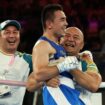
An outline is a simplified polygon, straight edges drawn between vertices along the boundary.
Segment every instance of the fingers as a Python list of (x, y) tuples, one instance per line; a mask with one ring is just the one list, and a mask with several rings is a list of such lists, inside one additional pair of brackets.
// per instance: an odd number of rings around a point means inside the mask
[(57, 87), (61, 84), (60, 83), (59, 77), (56, 77), (51, 79), (47, 81), (46, 80), (46, 85), (52, 87), (56, 88)]

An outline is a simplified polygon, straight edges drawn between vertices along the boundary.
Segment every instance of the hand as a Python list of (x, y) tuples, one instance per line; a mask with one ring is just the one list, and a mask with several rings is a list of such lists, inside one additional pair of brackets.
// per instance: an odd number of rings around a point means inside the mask
[(97, 65), (94, 63), (92, 55), (90, 51), (85, 51), (79, 54), (81, 60), (85, 61), (87, 64), (87, 71), (98, 71)]
[(26, 87), (28, 91), (33, 92), (36, 90), (40, 89), (43, 85), (45, 83), (36, 81), (34, 74), (34, 72), (32, 72), (29, 76), (27, 80)]
[(65, 58), (64, 61), (61, 62), (57, 64), (57, 67), (60, 73), (66, 71), (68, 71), (78, 69), (78, 64), (79, 66), (77, 58), (74, 56), (69, 56)]
[(79, 54), (80, 59), (87, 62), (87, 63), (92, 62), (93, 62), (93, 58), (91, 52), (89, 51), (83, 51), (83, 52)]
[(53, 78), (46, 81), (46, 85), (52, 87), (56, 88), (57, 87), (59, 86), (60, 82), (59, 77), (57, 76)]

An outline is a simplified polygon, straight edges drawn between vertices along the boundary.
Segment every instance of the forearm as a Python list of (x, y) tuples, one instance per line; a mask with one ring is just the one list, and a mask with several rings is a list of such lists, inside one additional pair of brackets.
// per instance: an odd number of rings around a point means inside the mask
[(85, 88), (89, 90), (94, 92), (95, 91), (98, 89), (102, 79), (101, 78), (100, 73), (99, 75), (97, 66), (93, 60), (92, 53), (89, 51), (85, 51), (81, 53), (80, 54), (80, 59), (86, 63), (87, 64), (86, 68), (86, 72), (78, 71), (73, 71), (72, 74), (78, 83)]
[(37, 81), (37, 84), (34, 80), (34, 82), (27, 82), (26, 89), (31, 92), (35, 92), (34, 91), (39, 89), (43, 86), (43, 82), (39, 82), (39, 84)]
[(35, 77), (34, 74), (34, 72), (32, 72), (29, 76), (27, 80), (26, 87), (28, 91), (32, 92), (36, 90), (41, 88), (43, 86), (43, 82), (38, 82)]
[(35, 68), (34, 75), (35, 77), (38, 82), (45, 81), (54, 77), (58, 75), (59, 75), (59, 71), (57, 67), (55, 66), (49, 67), (51, 66), (46, 66), (48, 67), (44, 67), (36, 69)]
[(94, 92), (98, 90), (96, 89), (98, 89), (101, 82), (101, 78), (98, 73), (89, 72), (85, 72), (85, 73), (79, 70), (74, 70), (76, 71), (72, 71), (70, 72), (73, 76), (78, 84), (87, 89), (90, 91)]

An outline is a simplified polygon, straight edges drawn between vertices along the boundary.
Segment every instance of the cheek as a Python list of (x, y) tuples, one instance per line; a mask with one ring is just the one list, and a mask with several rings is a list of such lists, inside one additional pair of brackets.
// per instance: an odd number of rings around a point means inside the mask
[(3, 44), (7, 43), (7, 39), (6, 38), (2, 38), (0, 41), (1, 44)]
[(69, 47), (65, 46), (64, 45), (64, 49), (68, 52), (69, 52), (74, 49), (72, 49), (72, 48), (68, 46)]
[(19, 46), (20, 41), (20, 37), (17, 41), (17, 42)]
[(20, 41), (20, 36), (19, 35), (16, 37), (18, 41), (19, 39)]
[(82, 44), (82, 42), (80, 41), (76, 41), (76, 44), (79, 46), (83, 45)]
[(83, 43), (79, 42), (78, 42), (76, 46), (77, 46), (77, 48), (81, 50), (83, 47)]

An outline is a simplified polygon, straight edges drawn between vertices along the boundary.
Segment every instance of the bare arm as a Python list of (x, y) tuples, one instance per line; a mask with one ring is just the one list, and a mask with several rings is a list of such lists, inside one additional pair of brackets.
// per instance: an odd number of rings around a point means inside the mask
[(70, 72), (74, 77), (78, 84), (90, 91), (94, 92), (98, 90), (96, 89), (98, 89), (100, 84), (102, 80), (100, 74), (96, 72), (92, 72), (88, 71), (89, 72), (83, 72), (79, 70), (74, 70), (76, 71), (72, 71)]
[(43, 82), (37, 82), (35, 78), (33, 71), (29, 76), (26, 84), (26, 87), (28, 91), (33, 92), (36, 90), (40, 89), (43, 85)]
[(59, 74), (59, 72), (56, 66), (48, 66), (49, 62), (49, 56), (52, 52), (52, 54), (56, 52), (53, 51), (55, 51), (48, 42), (44, 41), (40, 42), (33, 48), (32, 58), (33, 62), (33, 65), (34, 75), (37, 81), (39, 82), (47, 80)]
[(59, 86), (60, 82), (59, 80), (59, 76), (55, 76), (55, 77), (45, 81), (46, 82), (37, 82), (35, 78), (33, 71), (29, 76), (27, 82), (26, 87), (28, 91), (33, 92), (36, 90), (41, 89), (39, 88), (43, 88), (41, 87), (45, 84), (44, 83), (48, 86), (53, 87), (55, 88)]
[(78, 84), (79, 84), (83, 87), (93, 92), (97, 91), (97, 89), (98, 89), (100, 84), (102, 80), (101, 76), (98, 72), (98, 69), (92, 58), (92, 57), (91, 53), (90, 55), (86, 54), (82, 54), (81, 59), (85, 61), (87, 64), (87, 71), (85, 72), (83, 72), (79, 70), (72, 71), (70, 72), (74, 77)]

